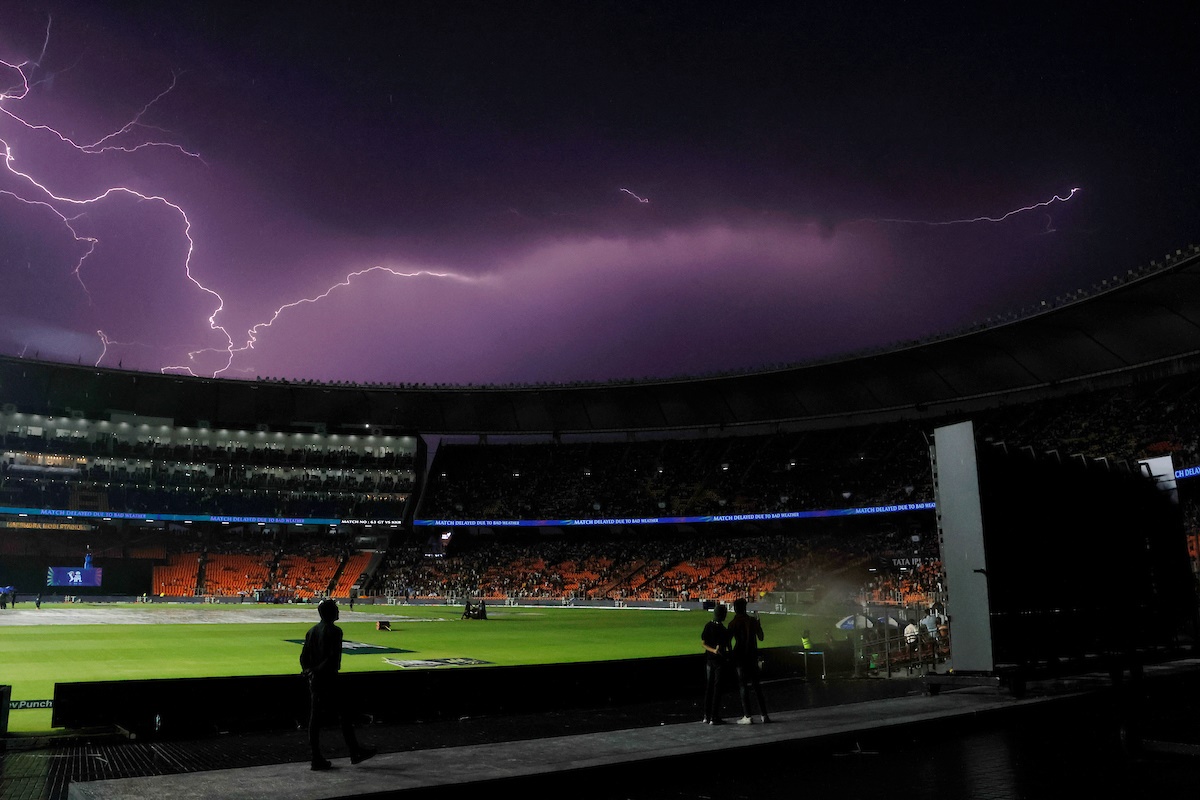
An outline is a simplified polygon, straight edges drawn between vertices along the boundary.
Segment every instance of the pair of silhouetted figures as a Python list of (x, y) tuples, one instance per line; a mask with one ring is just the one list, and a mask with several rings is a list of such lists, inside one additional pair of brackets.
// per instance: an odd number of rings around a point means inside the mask
[(720, 714), (721, 697), (720, 693), (723, 675), (730, 665), (735, 671), (739, 685), (739, 696), (743, 713), (737, 724), (752, 724), (751, 691), (755, 694), (762, 723), (770, 722), (761, 685), (758, 643), (764, 639), (761, 621), (747, 612), (747, 600), (739, 597), (734, 603), (734, 617), (726, 628), (724, 622), (728, 609), (723, 605), (715, 606), (713, 619), (704, 626), (701, 639), (705, 654), (705, 669), (706, 675), (703, 722), (714, 725), (725, 724)]

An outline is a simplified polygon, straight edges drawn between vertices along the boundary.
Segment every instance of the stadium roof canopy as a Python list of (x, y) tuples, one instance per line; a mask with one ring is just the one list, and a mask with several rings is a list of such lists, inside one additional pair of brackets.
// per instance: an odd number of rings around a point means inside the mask
[(972, 331), (840, 360), (747, 374), (631, 383), (486, 387), (345, 385), (304, 382), (253, 382), (134, 372), (0, 357), (0, 408), (4, 414), (68, 415), (97, 420), (123, 415), (170, 420), (176, 425), (255, 430), (350, 432), (370, 429), (390, 433), (453, 434), (561, 434), (685, 430), (747, 430), (764, 427), (836, 426), (883, 418), (918, 417), (992, 405), (1018, 396), (1079, 390), (1149, 372), (1160, 375), (1189, 371), (1200, 363), (1200, 248), (1193, 247), (1085, 292), (1074, 293)]

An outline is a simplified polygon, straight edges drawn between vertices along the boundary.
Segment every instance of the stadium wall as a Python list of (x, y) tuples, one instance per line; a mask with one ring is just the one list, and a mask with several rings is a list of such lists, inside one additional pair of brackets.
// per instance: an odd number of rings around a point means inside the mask
[[(703, 654), (646, 659), (512, 667), (416, 669), (391, 672), (345, 673), (340, 678), (345, 696), (352, 698), (359, 714), (390, 724), (485, 715), (603, 707), (702, 696), (704, 679)], [(304, 727), (308, 712), (307, 684), (299, 674), (252, 677), (84, 682), (55, 684), (52, 726), (70, 729), (117, 727), (140, 739), (168, 739), (242, 730)], [(767, 679), (801, 676), (805, 669), (804, 658), (792, 648), (762, 648)], [(852, 647), (846, 642), (826, 654), (826, 669), (832, 672), (852, 671)]]

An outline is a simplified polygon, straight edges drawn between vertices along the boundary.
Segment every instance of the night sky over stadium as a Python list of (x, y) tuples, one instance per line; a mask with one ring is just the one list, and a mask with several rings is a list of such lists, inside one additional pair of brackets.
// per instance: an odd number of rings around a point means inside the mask
[(539, 383), (694, 375), (829, 358), (944, 333), (1099, 282), (1200, 240), (1198, 11), (1142, 5), (1102, 11), (1099, 4), (754, 3), (724, 2), (103, 3), (27, 1), (0, 5), (0, 134), (7, 156), (0, 178), (0, 354), (130, 369), (226, 377), (398, 383)]

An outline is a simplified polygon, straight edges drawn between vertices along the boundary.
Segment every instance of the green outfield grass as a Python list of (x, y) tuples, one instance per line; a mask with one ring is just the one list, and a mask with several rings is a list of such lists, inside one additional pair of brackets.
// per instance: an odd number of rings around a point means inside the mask
[[(178, 624), (179, 614), (244, 614), (248, 620), (258, 606), (113, 605), (110, 610), (133, 609), (152, 616), (153, 624), (84, 624), (7, 626), (0, 621), (0, 683), (13, 685), (12, 700), (52, 699), (55, 683), (98, 680), (298, 674), (299, 641), (316, 619), (315, 607), (310, 607), (312, 620), (237, 624)], [(699, 635), (710, 614), (700, 611), (542, 607), (493, 607), (486, 621), (460, 619), (461, 608), (446, 606), (379, 606), (344, 614), (340, 623), (346, 639), (406, 651), (402, 653), (346, 653), (342, 671), (357, 672), (398, 670), (383, 659), (474, 659), (492, 665), (544, 664), (666, 656), (700, 652)], [(827, 630), (833, 619), (800, 616), (762, 615), (766, 646), (797, 645), (803, 629)], [(50, 731), (50, 709), (21, 709), (11, 711), (9, 729), (15, 732)], [(375, 619), (392, 618), (391, 631), (376, 631)]]

